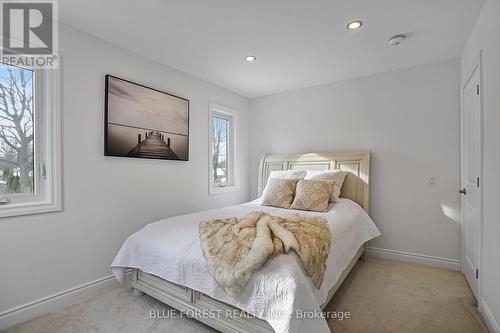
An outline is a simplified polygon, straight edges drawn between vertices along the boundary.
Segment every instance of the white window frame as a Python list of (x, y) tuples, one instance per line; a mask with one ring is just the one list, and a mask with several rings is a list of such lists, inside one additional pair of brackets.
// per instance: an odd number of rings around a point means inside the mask
[(61, 133), (60, 100), (60, 69), (34, 69), (34, 116), (35, 120), (34, 129), (34, 179), (35, 193), (0, 194), (0, 217), (18, 216), (58, 211), (62, 210), (61, 187)]
[[(216, 103), (210, 102), (209, 105), (209, 115), (208, 119), (209, 125), (209, 129), (208, 133), (209, 141), (208, 154), (209, 152), (209, 165), (208, 169), (209, 183), (209, 194), (217, 194), (231, 192), (239, 190), (238, 171), (236, 167), (236, 135), (237, 111), (233, 109)], [(212, 133), (213, 128), (212, 121), (212, 117), (217, 117), (226, 119), (229, 123), (228, 138), (228, 169), (229, 181), (223, 185), (213, 182), (213, 168), (212, 170), (213, 163), (212, 148), (213, 150)]]

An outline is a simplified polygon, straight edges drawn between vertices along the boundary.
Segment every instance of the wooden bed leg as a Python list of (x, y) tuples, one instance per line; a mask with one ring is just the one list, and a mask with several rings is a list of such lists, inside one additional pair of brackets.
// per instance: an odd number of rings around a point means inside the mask
[(132, 295), (135, 297), (138, 297), (144, 295), (144, 292), (143, 292), (139, 290), (134, 288), (132, 291)]

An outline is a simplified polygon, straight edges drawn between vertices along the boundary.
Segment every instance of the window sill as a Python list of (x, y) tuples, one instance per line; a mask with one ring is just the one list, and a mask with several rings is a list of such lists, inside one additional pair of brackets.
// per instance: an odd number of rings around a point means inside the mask
[(28, 215), (46, 213), (60, 211), (62, 210), (60, 203), (54, 202), (31, 202), (29, 203), (17, 203), (4, 205), (0, 206), (0, 218), (7, 217), (23, 216)]
[(226, 193), (239, 191), (239, 186), (235, 185), (230, 185), (232, 186), (211, 187), (213, 186), (210, 187), (209, 192), (210, 195), (221, 194)]

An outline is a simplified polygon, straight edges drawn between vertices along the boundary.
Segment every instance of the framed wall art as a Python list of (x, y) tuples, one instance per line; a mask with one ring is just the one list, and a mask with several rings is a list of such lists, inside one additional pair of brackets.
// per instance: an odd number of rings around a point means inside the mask
[(110, 75), (106, 75), (105, 108), (105, 156), (111, 156), (171, 160), (180, 160), (185, 161), (189, 160), (189, 100), (136, 83)]

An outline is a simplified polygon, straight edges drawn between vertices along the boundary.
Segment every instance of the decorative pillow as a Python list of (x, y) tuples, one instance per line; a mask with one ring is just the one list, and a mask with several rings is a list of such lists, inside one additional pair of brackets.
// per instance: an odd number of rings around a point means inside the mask
[[(270, 179), (302, 179), (306, 176), (306, 171), (304, 170), (284, 170), (282, 171), (271, 171), (268, 178), (268, 184)], [(263, 192), (263, 194), (266, 190), (267, 188), (267, 184)]]
[(278, 207), (285, 208), (289, 208), (294, 198), (297, 181), (297, 179), (275, 179), (269, 179), (268, 183), (263, 193), (262, 198), (262, 205)]
[(304, 179), (311, 180), (322, 180), (333, 181), (335, 182), (330, 198), (330, 202), (338, 202), (340, 197), (341, 189), (347, 173), (346, 171), (338, 170), (308, 170)]
[(327, 210), (334, 183), (334, 181), (314, 180), (307, 180), (299, 180), (297, 184), (295, 197), (291, 206), (292, 209), (315, 211), (323, 212)]

